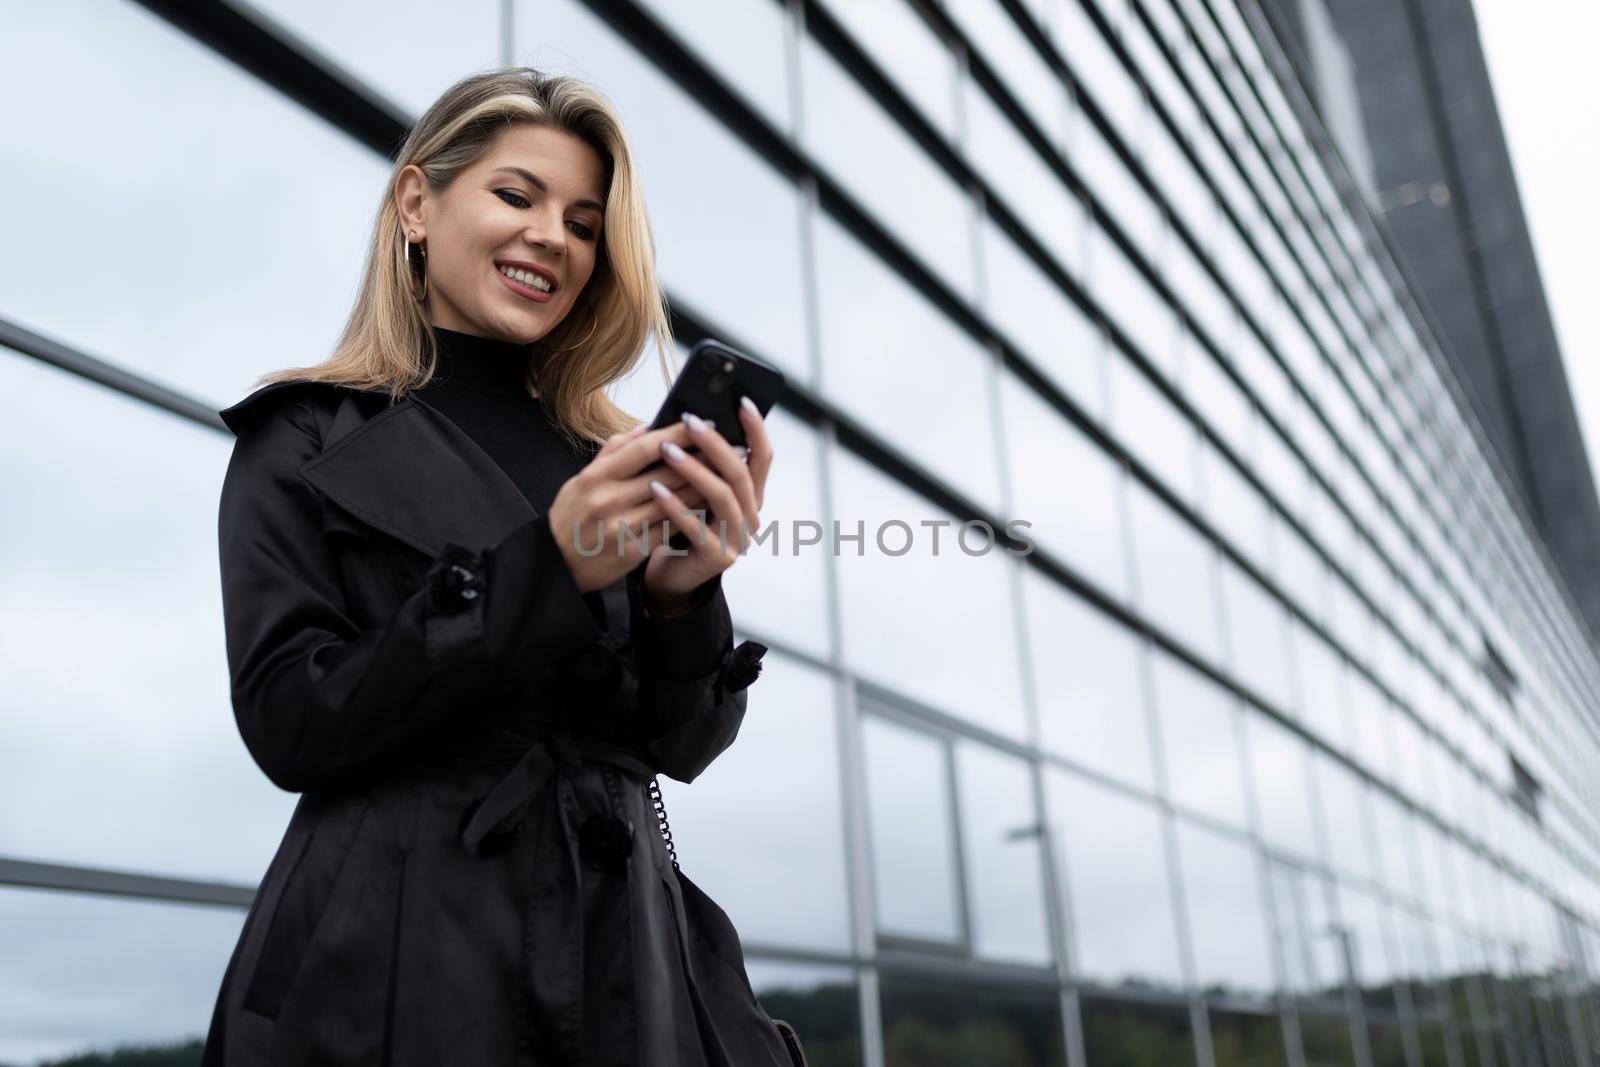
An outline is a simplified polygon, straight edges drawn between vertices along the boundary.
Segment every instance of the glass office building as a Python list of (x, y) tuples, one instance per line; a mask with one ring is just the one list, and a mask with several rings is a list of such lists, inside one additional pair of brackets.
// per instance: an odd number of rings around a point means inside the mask
[[(772, 646), (737, 743), (692, 785), (663, 780), (680, 862), (742, 932), (752, 982), (773, 1015), (795, 1022), (815, 1065), (1579, 1066), (1600, 1056), (1599, 656), (1392, 258), (1384, 237), (1252, 0), (580, 0), (214, 5), (65, 0), (11, 11), (0, 43), (3, 179), (11, 209), (0, 276), (8, 563), (0, 609), (0, 1064), (201, 1034), (247, 904), (294, 805), (248, 759), (229, 712), (216, 566), (215, 507), (232, 440), (214, 417), (263, 371), (322, 358), (348, 313), (365, 241), (403, 125), (457, 76), (516, 62), (589, 77), (617, 102), (635, 140), (681, 341), (713, 335), (782, 367), (794, 396), (769, 419), (779, 455), (762, 518), (778, 531), (726, 576), (736, 626)], [(665, 390), (651, 357), (619, 398), (642, 415)]]

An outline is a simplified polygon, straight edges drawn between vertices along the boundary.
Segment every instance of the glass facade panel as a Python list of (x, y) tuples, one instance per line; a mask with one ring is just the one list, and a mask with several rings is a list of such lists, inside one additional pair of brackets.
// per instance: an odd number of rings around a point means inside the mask
[(1169, 796), (1178, 804), (1242, 828), (1247, 822), (1244, 766), (1240, 758), (1237, 698), (1191, 667), (1162, 651), (1153, 654), (1152, 679)]
[[(0, 654), (11, 713), (0, 716), (0, 806), (16, 815), (0, 820), (0, 856), (111, 866), (146, 872), (253, 883), (269, 863), (295, 803), (262, 775), (241, 743), (230, 712), (217, 584), (214, 498), (229, 456), (217, 437), (186, 422), (9, 352), (0, 352), (0, 448), (8, 457), (40, 456), (40, 462), (9, 463), (4, 478), (8, 507), (26, 522), (7, 522), (8, 565), (0, 605)], [(115, 435), (116, 448), (96, 444), (85, 426)], [(197, 667), (195, 649), (215, 649), (216, 656)], [(84, 649), (93, 649), (93, 669), (84, 669)], [(147, 610), (153, 603), (164, 607), (157, 620)]]
[[(256, 18), (266, 18), (282, 32), (304, 42), (410, 118), (421, 114), (435, 98), (465, 73), (494, 63), (500, 49), (501, 9), (493, 0), (472, 0), (453, 9), (450, 20), (437, 20), (435, 7), (426, 0), (410, 0), (400, 5), (365, 2), (330, 5), (303, 0), (261, 0), (253, 5)], [(429, 32), (417, 33), (417, 26), (427, 22)]]
[(761, 960), (746, 960), (746, 968), (753, 992), (770, 1017), (788, 1021), (801, 1036), (808, 1063), (823, 1067), (857, 1067), (861, 1064), (860, 999), (853, 972), (848, 969)]
[(1074, 424), (1067, 421), (1008, 373), (1001, 378), (1001, 400), (1011, 474), (1014, 514), (1029, 525), (1020, 529), (1033, 544), (1057, 557), (1116, 600), (1127, 600), (1129, 571), (1120, 492), (1123, 475), (1119, 464)]
[(1086, 1066), (1091, 1067), (1168, 1067), (1185, 1067), (1196, 1062), (1189, 1014), (1186, 1007), (1084, 996), (1079, 1000)]
[(1214, 1059), (1216, 1067), (1286, 1067), (1287, 1062), (1281, 1021), (1276, 1015), (1212, 1011), (1209, 1020)]
[[(936, 168), (920, 148), (830, 56), (808, 38), (801, 42), (801, 73), (807, 114), (818, 118), (805, 124), (807, 145), (827, 170), (870, 209), (871, 213), (962, 298), (975, 302), (974, 258), (969, 237), (973, 205), (958, 186)], [(927, 219), (947, 220), (941, 226), (927, 226)]]
[[(999, 510), (999, 465), (990, 408), (984, 401), (992, 361), (989, 354), (903, 280), (867, 253), (866, 249), (834, 221), (819, 215), (815, 229), (824, 390), (839, 406), (919, 462), (956, 484), (994, 512)], [(926, 433), (930, 418), (942, 425), (939, 434)]]
[[(1025, 729), (1011, 587), (1005, 577), (1005, 550), (997, 547), (980, 555), (970, 555), (956, 544), (959, 524), (849, 453), (837, 452), (831, 468), (841, 542), (837, 559), (845, 656), (850, 666), (929, 704), (1020, 739)], [(976, 553), (983, 544), (981, 531), (973, 530), (965, 542)], [(958, 625), (952, 618), (952, 605), (960, 605)], [(861, 534), (859, 542), (844, 542), (842, 538)]]
[(199, 1062), (201, 1041), (213, 1010), (219, 982), (244, 919), (237, 911), (35, 890), (0, 888), (0, 1023), (0, 1062), (37, 1063), (117, 1050), (130, 1061), (133, 1047), (158, 1045), (169, 1062)]
[[(907, 3), (899, 2), (861, 4), (850, 0), (827, 0), (828, 12), (842, 23), (848, 32), (922, 112), (924, 118), (953, 143), (957, 137), (956, 92), (957, 63), (955, 57)], [(827, 112), (817, 111), (812, 121), (819, 121)]]
[(1137, 635), (1087, 602), (1036, 573), (1028, 572), (1024, 579), (1030, 659), (1041, 741), (1049, 751), (1104, 775), (1117, 778), (1151, 792), (1155, 787), (1154, 765), (1143, 696), (1140, 645)]
[(1071, 970), (1082, 980), (1106, 987), (1181, 989), (1183, 982), (1162, 816), (1155, 805), (1067, 772), (1051, 771), (1046, 778), (1050, 820), (1063, 873), (1061, 912), (1070, 916)]
[[(13, 213), (0, 263), (0, 311), (7, 319), (187, 395), (230, 404), (267, 368), (321, 359), (341, 326), (387, 169), (383, 161), (135, 3), (66, 2), (15, 13), (0, 43), (0, 98), (32, 101), (41, 85), (60, 82), (52, 107), (8, 107), (4, 159), (7, 197), (30, 208)], [(160, 237), (140, 240), (136, 269), (118, 271), (118, 284), (94, 287), (91, 315), (84, 292), (63, 280), (81, 274), (85, 250), (102, 251), (130, 219), (161, 220)], [(240, 217), (239, 191), (270, 182), (273, 190), (246, 222)], [(59, 79), (59, 71), (68, 63), (99, 72), (94, 79)], [(55, 118), (68, 111), (84, 117), (65, 137)], [(294, 314), (261, 314), (263, 292)], [(116, 159), (125, 178), (109, 184), (103, 168)], [(150, 117), (160, 115), (166, 140), (149, 136)], [(168, 174), (177, 157), (187, 158), (181, 181)]]
[(759, 705), (751, 688), (751, 710), (741, 725), (738, 740), (689, 786), (663, 777), (660, 782), (680, 858), (694, 857), (694, 880), (726, 908), (744, 938), (771, 943), (843, 950), (849, 948), (849, 918), (843, 844), (843, 816), (832, 681), (825, 673), (771, 651), (763, 661)]
[(879, 982), (885, 1067), (927, 1067), (932, 1064), (954, 1065), (982, 1061), (1004, 1050), (1009, 1062), (1022, 1067), (1060, 1067), (1066, 1060), (1057, 994), (945, 983), (931, 979), (888, 973)]
[[(1092, 417), (1104, 420), (1103, 343), (1101, 331), (1061, 289), (1038, 268), (986, 215), (979, 226), (985, 282), (985, 311), (997, 330), (1012, 344), (1029, 357), (1041, 372)], [(1019, 452), (1009, 441), (1007, 450)]]
[(1138, 577), (1139, 601), (1144, 611), (1159, 625), (1211, 662), (1220, 661), (1222, 648), (1219, 632), (1219, 618), (1214, 596), (1212, 561), (1216, 550), (1141, 483), (1129, 481), (1127, 496)]
[(941, 740), (873, 716), (862, 720), (869, 839), (873, 855), (874, 897), (879, 930), (885, 933), (948, 942), (960, 941), (965, 934), (955, 834), (948, 746)]
[(1177, 828), (1177, 842), (1197, 984), (1202, 990), (1231, 995), (1264, 995), (1274, 988), (1271, 958), (1264, 922), (1266, 914), (1261, 897), (1258, 858), (1244, 841), (1180, 819)]
[(1124, 446), (1160, 480), (1164, 486), (1191, 507), (1197, 505), (1197, 433), (1192, 423), (1138, 370), (1116, 351), (1108, 359), (1110, 401), (1114, 431)]
[(1027, 762), (974, 742), (961, 742), (956, 748), (957, 786), (960, 798), (962, 843), (972, 917), (974, 950), (978, 955), (1044, 965), (1053, 958), (1046, 921), (1042, 859), (1043, 822), (1036, 806)]
[(1281, 850), (1311, 859), (1321, 859), (1322, 847), (1312, 805), (1311, 746), (1304, 740), (1254, 708), (1245, 710), (1246, 744), (1253, 775), (1256, 804), (1261, 816), (1261, 831), (1268, 843)]

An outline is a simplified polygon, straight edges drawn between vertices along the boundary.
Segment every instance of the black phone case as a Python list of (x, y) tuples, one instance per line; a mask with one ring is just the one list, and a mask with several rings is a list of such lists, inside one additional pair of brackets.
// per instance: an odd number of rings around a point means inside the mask
[[(708, 337), (696, 343), (651, 425), (651, 429), (660, 429), (678, 421), (685, 410), (714, 421), (716, 430), (733, 445), (747, 444), (738, 412), (741, 395), (748, 395), (765, 418), (774, 405), (785, 381), (783, 374), (772, 366)], [(675, 549), (684, 550), (690, 546), (684, 534), (674, 532), (667, 542)], [(687, 451), (698, 452), (691, 444)]]
[(712, 339), (704, 339), (696, 343), (651, 425), (651, 429), (659, 429), (678, 421), (685, 411), (714, 421), (716, 430), (733, 445), (746, 445), (743, 427), (738, 415), (739, 396), (748, 394), (764, 418), (776, 402), (786, 380), (781, 372), (764, 362)]

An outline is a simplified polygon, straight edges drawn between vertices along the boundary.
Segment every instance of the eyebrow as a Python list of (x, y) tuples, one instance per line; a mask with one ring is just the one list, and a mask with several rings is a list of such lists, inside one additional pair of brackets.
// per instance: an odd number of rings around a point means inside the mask
[[(509, 166), (501, 166), (490, 173), (508, 172), (513, 173), (521, 177), (542, 193), (548, 193), (548, 186), (539, 176), (521, 167)], [(573, 201), (574, 206), (582, 208), (589, 208), (604, 215), (604, 209), (603, 205), (591, 199), (582, 199)]]

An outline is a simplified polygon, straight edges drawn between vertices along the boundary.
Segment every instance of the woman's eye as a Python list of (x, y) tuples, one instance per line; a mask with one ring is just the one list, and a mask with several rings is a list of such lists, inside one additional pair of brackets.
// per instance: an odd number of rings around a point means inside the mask
[(496, 195), (499, 196), (508, 203), (512, 203), (507, 197), (514, 198), (521, 203), (511, 204), (518, 207), (529, 206), (529, 201), (514, 191), (505, 189), (495, 191)]
[(592, 239), (594, 235), (594, 231), (589, 227), (581, 223), (574, 224), (580, 232), (579, 236), (585, 239)]

